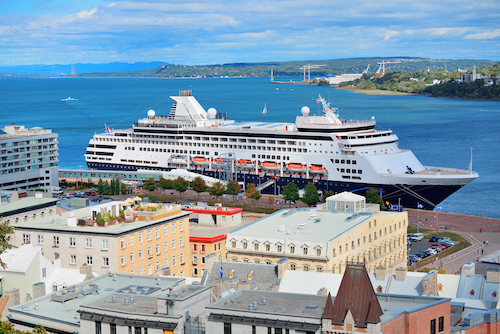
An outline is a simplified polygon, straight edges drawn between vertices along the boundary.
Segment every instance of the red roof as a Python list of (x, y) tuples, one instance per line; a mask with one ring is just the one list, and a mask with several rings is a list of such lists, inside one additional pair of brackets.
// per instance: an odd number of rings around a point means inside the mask
[(222, 215), (231, 216), (242, 212), (244, 210), (241, 208), (223, 207), (218, 207), (216, 210), (212, 209), (192, 208), (188, 208), (183, 210), (198, 214)]
[(376, 324), (380, 322), (380, 317), (383, 313), (365, 267), (361, 264), (352, 264), (347, 266), (338, 292), (332, 307), (331, 304), (331, 297), (328, 298), (323, 317), (327, 319), (332, 319), (333, 325), (343, 325), (345, 317), (349, 310), (355, 320), (355, 327), (360, 328), (366, 328), (368, 323)]
[(192, 243), (213, 243), (221, 241), (226, 240), (227, 236), (226, 234), (222, 235), (221, 235), (210, 238), (202, 237), (189, 237), (189, 241)]

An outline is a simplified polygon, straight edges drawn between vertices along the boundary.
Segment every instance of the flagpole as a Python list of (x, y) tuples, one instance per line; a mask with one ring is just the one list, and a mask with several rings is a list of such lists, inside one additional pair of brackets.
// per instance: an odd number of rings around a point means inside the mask
[(417, 201), (417, 233), (419, 233), (419, 225), (420, 224), (419, 215), (420, 205)]

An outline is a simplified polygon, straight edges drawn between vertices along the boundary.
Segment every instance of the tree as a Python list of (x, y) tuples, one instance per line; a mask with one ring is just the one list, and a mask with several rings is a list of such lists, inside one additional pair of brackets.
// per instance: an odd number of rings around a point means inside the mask
[(121, 184), (120, 179), (118, 178), (116, 179), (115, 180), (115, 184), (114, 193), (115, 195), (119, 195), (120, 194)]
[(252, 206), (253, 204), (253, 195), (257, 190), (255, 184), (251, 183), (250, 183), (246, 185), (246, 187), (245, 194), (247, 198), (251, 198), (252, 200)]
[(197, 177), (195, 177), (191, 183), (191, 186), (193, 190), (197, 193), (198, 193), (198, 200), (199, 198), (200, 193), (201, 193), (206, 191), (208, 187), (207, 186), (204, 179), (199, 176)]
[(163, 190), (165, 196), (165, 190), (169, 189), (173, 189), (173, 184), (172, 180), (169, 180), (162, 178), (161, 177), (157, 183), (157, 187), (158, 186), (163, 189)]
[(255, 190), (252, 195), (252, 197), (251, 195), (252, 200), (256, 200), (259, 201), (262, 196), (260, 192), (256, 187)]
[(275, 197), (273, 196), (269, 196), (268, 199), (268, 204), (272, 206), (275, 204)]
[(103, 180), (101, 179), (99, 179), (97, 189), (98, 193), (103, 194), (104, 184)]
[(116, 180), (112, 179), (110, 181), (109, 191), (110, 195), (115, 195), (115, 181)]
[(374, 188), (371, 188), (366, 191), (366, 202), (369, 203), (379, 204), (381, 209), (384, 205), (382, 198), (379, 195), (378, 190)]
[(319, 201), (319, 195), (316, 186), (312, 183), (308, 183), (304, 189), (304, 194), (302, 198), (302, 201), (309, 206), (316, 205)]
[(322, 202), (326, 202), (326, 199), (329, 197), (334, 195), (334, 192), (329, 190), (329, 191), (324, 192), (322, 199)]
[(120, 191), (122, 195), (128, 194), (127, 193), (128, 189), (126, 185), (123, 182), (120, 187)]
[[(7, 221), (3, 220), (0, 223), (0, 255), (5, 251), (12, 248), (13, 246), (9, 243), (8, 236), (9, 234), (13, 234), (14, 232), (14, 227), (11, 226)], [(0, 265), (5, 269), (6, 265), (0, 258)]]
[(291, 208), (291, 204), (296, 202), (296, 201), (300, 199), (299, 192), (297, 187), (295, 183), (291, 182), (290, 181), (283, 189), (282, 196), (283, 194), (283, 200), (286, 202), (290, 203)]
[(105, 181), (103, 184), (102, 194), (105, 195), (109, 195), (110, 193), (110, 186), (108, 182), (109, 181)]
[(188, 183), (184, 178), (180, 177), (179, 177), (173, 181), (173, 189), (179, 192), (179, 196), (181, 199), (181, 194), (187, 190), (188, 188)]
[(34, 328), (32, 332), (26, 331), (20, 331), (15, 329), (13, 324), (12, 324), (8, 321), (1, 321), (0, 324), (0, 333), (5, 334), (47, 334), (46, 330), (42, 327), (38, 325)]
[(153, 178), (150, 178), (144, 183), (143, 188), (149, 191), (150, 193), (156, 189), (156, 183)]
[(225, 193), (226, 193), (226, 187), (223, 183), (219, 182), (215, 182), (209, 190), (209, 191), (211, 195), (216, 197), (216, 199), (219, 199), (217, 198)]
[(241, 185), (235, 180), (229, 180), (228, 185), (227, 183), (226, 193), (233, 196), (233, 203), (234, 201), (234, 197), (240, 193), (242, 188), (241, 189)]

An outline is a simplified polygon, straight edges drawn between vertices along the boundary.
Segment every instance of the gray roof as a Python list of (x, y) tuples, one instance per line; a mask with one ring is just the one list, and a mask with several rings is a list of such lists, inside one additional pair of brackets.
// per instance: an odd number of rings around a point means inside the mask
[[(316, 208), (299, 208), (297, 209), (285, 209), (259, 219), (252, 223), (232, 231), (233, 234), (249, 236), (262, 237), (264, 230), (266, 237), (273, 238), (282, 238), (289, 233), (290, 238), (308, 241), (326, 242), (334, 239), (373, 216), (381, 216), (394, 214), (398, 214), (397, 212), (365, 213), (356, 214), (339, 212), (331, 212)], [(315, 220), (319, 218), (319, 223)]]
[[(250, 289), (268, 290), (273, 285), (278, 285), (279, 283), (277, 272), (277, 266), (275, 265), (260, 264), (237, 262), (222, 262), (223, 274), (223, 281), (226, 283), (248, 282), (250, 285)], [(217, 261), (214, 261), (205, 285), (207, 285), (220, 283), (220, 272), (221, 262)], [(252, 271), (252, 280), (248, 280), (248, 274)], [(232, 279), (228, 277), (232, 270), (234, 275)]]
[(6, 204), (0, 205), (0, 216), (4, 216), (8, 213), (15, 211), (22, 210), (26, 211), (36, 209), (39, 205), (45, 206), (56, 205), (58, 199), (52, 198), (46, 198), (24, 197), (26, 198), (21, 198), (15, 201)]

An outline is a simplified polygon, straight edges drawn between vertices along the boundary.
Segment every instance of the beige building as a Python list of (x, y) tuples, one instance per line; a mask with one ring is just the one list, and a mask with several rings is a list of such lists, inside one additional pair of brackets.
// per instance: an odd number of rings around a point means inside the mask
[(282, 257), (287, 257), (290, 270), (343, 273), (348, 262), (365, 262), (368, 272), (375, 272), (376, 266), (386, 266), (391, 273), (396, 267), (406, 267), (407, 250), (406, 246), (407, 212), (381, 212), (378, 205), (366, 204), (364, 197), (350, 193), (342, 193), (328, 198), (326, 204), (316, 208), (286, 209), (265, 217), (253, 223), (228, 233), (226, 247), (228, 254), (228, 261), (276, 264)]
[[(14, 245), (27, 244), (31, 243), (43, 247), (43, 253), (50, 261), (60, 261), (61, 268), (79, 268), (83, 264), (92, 265), (94, 273), (101, 274), (110, 272), (143, 275), (162, 275), (191, 276), (191, 265), (188, 259), (191, 253), (189, 245), (189, 213), (181, 211), (180, 205), (144, 204), (140, 197), (122, 202), (117, 201), (79, 209), (53, 216), (40, 217), (36, 219), (18, 223), (14, 235), (11, 239)], [(98, 221), (98, 217), (104, 217), (104, 220)]]

